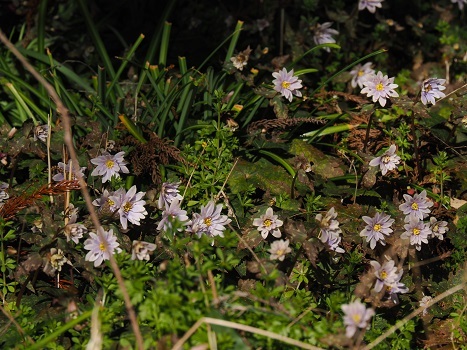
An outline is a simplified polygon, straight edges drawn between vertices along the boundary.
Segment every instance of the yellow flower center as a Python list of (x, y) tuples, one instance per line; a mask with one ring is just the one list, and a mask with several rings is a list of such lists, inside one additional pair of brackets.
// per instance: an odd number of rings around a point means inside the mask
[(418, 204), (415, 202), (411, 204), (411, 208), (414, 210), (418, 210), (419, 208)]
[(419, 235), (420, 233), (420, 229), (416, 228), (413, 228), (413, 234), (415, 235)]
[(360, 323), (361, 319), (361, 315), (359, 314), (356, 314), (352, 315), (352, 318), (355, 323)]
[(104, 252), (106, 249), (106, 247), (104, 243), (100, 243), (99, 245), (99, 249)]
[(384, 89), (384, 87), (382, 83), (378, 83), (376, 86), (376, 90), (379, 91), (383, 91)]
[(108, 198), (107, 202), (109, 206), (113, 206), (115, 203), (115, 202), (109, 199)]
[(264, 226), (266, 227), (270, 227), (272, 225), (272, 221), (269, 219), (265, 219), (263, 223)]
[(432, 231), (434, 232), (438, 232), (439, 230), (439, 226), (440, 225), (436, 224), (432, 227)]
[(289, 88), (291, 84), (289, 83), (291, 82), (283, 81), (281, 84), (282, 88), (287, 89)]
[(277, 250), (275, 254), (278, 256), (280, 256), (284, 255), (285, 251), (282, 249), (278, 249), (280, 250)]
[(123, 209), (127, 214), (132, 208), (132, 203), (128, 202), (127, 202), (123, 205)]
[(432, 88), (431, 84), (426, 84), (424, 87), (426, 92), (428, 92), (432, 90)]
[(360, 77), (360, 76), (364, 75), (364, 72), (361, 70), (359, 70), (357, 75)]
[(373, 230), (379, 232), (381, 230), (382, 226), (379, 224), (375, 224), (373, 228)]
[(390, 162), (391, 158), (390, 156), (386, 155), (384, 157), (383, 155), (381, 159), (384, 164), (386, 164)]
[(212, 225), (212, 218), (208, 217), (209, 218), (205, 218), (204, 221), (204, 222), (208, 227)]
[(107, 160), (105, 164), (108, 169), (111, 169), (114, 165), (115, 164), (114, 161), (110, 160)]
[(388, 275), (386, 271), (383, 270), (380, 275), (383, 280), (387, 278)]

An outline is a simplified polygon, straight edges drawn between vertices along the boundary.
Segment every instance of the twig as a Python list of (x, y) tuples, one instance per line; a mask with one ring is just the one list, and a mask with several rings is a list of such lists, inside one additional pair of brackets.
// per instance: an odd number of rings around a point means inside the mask
[(173, 350), (181, 350), (184, 344), (197, 330), (203, 323), (225, 327), (256, 334), (260, 335), (286, 343), (297, 347), (302, 349), (313, 350), (322, 350), (322, 348), (317, 347), (279, 334), (254, 327), (242, 324), (224, 320), (207, 317), (204, 317), (199, 320), (185, 333), (183, 337), (179, 339), (172, 349)]
[[(101, 225), (95, 210), (89, 193), (87, 189), (86, 184), (79, 171), (79, 163), (76, 152), (73, 145), (73, 139), (71, 131), (71, 125), (68, 111), (52, 85), (35, 70), (35, 69), (17, 49), (0, 29), (0, 41), (8, 48), (39, 83), (44, 87), (55, 104), (58, 112), (62, 118), (64, 133), (64, 142), (68, 149), (68, 151), (74, 164), (74, 171), (77, 176), (86, 205), (98, 235), (103, 239), (101, 231)], [(112, 254), (109, 254), (110, 258), (110, 264), (116, 278), (123, 297), (128, 314), (136, 339), (137, 347), (142, 350), (144, 349), (144, 345), (143, 340), (132, 304), (119, 268)]]

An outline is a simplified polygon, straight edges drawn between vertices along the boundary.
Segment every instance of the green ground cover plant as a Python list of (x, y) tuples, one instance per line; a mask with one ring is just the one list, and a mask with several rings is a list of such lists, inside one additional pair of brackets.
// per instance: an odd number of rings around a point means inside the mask
[(0, 56), (0, 347), (13, 349), (465, 349), (467, 333), (466, 301), (467, 213), (467, 109), (465, 0), (422, 1), (340, 0), (255, 1), (248, 3), (167, 1), (135, 2), (75, 1), (8, 2), (9, 19), (2, 15)]

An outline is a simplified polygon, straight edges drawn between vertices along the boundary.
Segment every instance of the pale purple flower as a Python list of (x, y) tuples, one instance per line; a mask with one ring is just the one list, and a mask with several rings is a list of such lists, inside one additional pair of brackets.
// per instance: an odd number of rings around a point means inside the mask
[(406, 231), (399, 236), (403, 239), (410, 239), (410, 244), (415, 246), (416, 250), (420, 251), (422, 243), (428, 244), (428, 238), (430, 234), (430, 229), (428, 225), (419, 220), (415, 217), (411, 217), (408, 223), (404, 225)]
[(277, 238), (281, 237), (281, 233), (279, 227), (283, 226), (283, 221), (278, 219), (278, 216), (273, 214), (273, 210), (270, 206), (264, 214), (259, 217), (261, 218), (256, 218), (252, 221), (254, 226), (258, 226), (258, 230), (261, 234), (265, 240), (270, 232), (272, 236)]
[(45, 143), (47, 139), (49, 130), (49, 126), (46, 124), (42, 125), (36, 125), (34, 128), (34, 141), (40, 140), (41, 141)]
[(4, 202), (3, 201), (8, 199), (9, 198), (9, 194), (5, 191), (9, 186), (9, 184), (4, 182), (0, 182), (0, 202)]
[(319, 238), (323, 243), (327, 243), (329, 241), (333, 242), (334, 238), (340, 237), (339, 236), (342, 232), (339, 227), (339, 223), (336, 219), (337, 215), (333, 206), (324, 216), (320, 213), (315, 216), (315, 219), (319, 222), (320, 228), (320, 234)]
[(374, 274), (377, 278), (375, 283), (374, 290), (375, 292), (379, 292), (384, 288), (382, 287), (390, 285), (396, 281), (398, 277), (397, 270), (394, 260), (390, 259), (382, 265), (376, 261), (370, 261), (370, 263), (374, 269)]
[(440, 241), (444, 239), (443, 233), (444, 234), (449, 230), (447, 221), (439, 221), (434, 217), (430, 217), (429, 227), (431, 232), (430, 236), (437, 237)]
[(341, 237), (339, 236), (328, 235), (328, 240), (324, 243), (327, 243), (329, 247), (329, 249), (338, 253), (343, 253), (345, 252), (339, 245), (341, 241)]
[(272, 241), (269, 251), (271, 255), (270, 256), (270, 260), (276, 260), (283, 261), (285, 257), (286, 254), (291, 252), (292, 251), (290, 247), (289, 246), (289, 240), (277, 240), (273, 242)]
[(425, 189), (422, 192), (413, 196), (413, 197), (407, 194), (403, 195), (405, 202), (399, 206), (399, 210), (400, 210), (407, 216), (404, 222), (409, 222), (411, 218), (418, 220), (422, 220), (427, 217), (431, 210), (429, 208), (433, 206), (433, 202), (427, 199), (427, 193)]
[(358, 8), (360, 12), (361, 11), (365, 9), (368, 9), (369, 12), (374, 13), (375, 13), (376, 9), (377, 8), (381, 8), (382, 6), (382, 4), (381, 3), (385, 0), (359, 0)]
[(358, 300), (357, 300), (349, 304), (343, 304), (342, 309), (344, 313), (344, 317), (343, 320), (346, 327), (346, 336), (349, 338), (353, 337), (358, 328), (364, 329), (368, 327), (369, 321), (375, 314), (374, 310), (370, 308), (367, 309), (365, 305)]
[(401, 158), (396, 154), (396, 147), (393, 143), (382, 155), (371, 160), (369, 164), (371, 166), (379, 166), (381, 171), (384, 176), (387, 172), (397, 168), (397, 166), (400, 162)]
[(120, 203), (119, 207), (118, 212), (120, 216), (120, 222), (122, 226), (125, 231), (127, 229), (128, 221), (136, 225), (140, 225), (140, 220), (145, 218), (144, 217), (148, 214), (144, 207), (146, 203), (143, 199), (145, 192), (140, 192), (136, 193), (137, 190), (135, 184), (124, 194), (123, 198), (115, 194), (108, 198), (115, 203)]
[(385, 286), (387, 294), (389, 294), (389, 298), (396, 304), (400, 303), (399, 302), (398, 294), (401, 294), (406, 293), (410, 290), (405, 286), (405, 284), (399, 281), (401, 280), (403, 274), (403, 270), (400, 270), (400, 271), (396, 273), (396, 276), (394, 280), (389, 282)]
[(383, 246), (386, 245), (385, 239), (384, 235), (388, 235), (394, 231), (389, 227), (396, 221), (389, 216), (383, 213), (376, 213), (373, 218), (366, 216), (362, 217), (363, 221), (367, 224), (365, 228), (360, 232), (360, 236), (366, 237), (366, 241), (370, 243), (370, 248), (373, 249), (375, 248), (377, 242), (380, 242)]
[(162, 218), (158, 225), (157, 230), (162, 231), (167, 231), (171, 230), (174, 224), (175, 224), (179, 232), (183, 231), (183, 227), (191, 224), (187, 215), (187, 211), (180, 209), (180, 203), (178, 199), (173, 199), (170, 205), (166, 204), (166, 209), (162, 213)]
[(368, 62), (363, 65), (359, 64), (356, 64), (350, 72), (351, 77), (352, 75), (351, 85), (353, 88), (357, 88), (357, 84), (362, 90), (363, 86), (363, 82), (369, 77), (375, 74), (375, 70), (371, 68), (372, 64), (372, 62)]
[(466, 5), (467, 4), (467, 0), (451, 0), (451, 2), (455, 4), (456, 2), (458, 5), (460, 10), (463, 10), (464, 5)]
[(66, 235), (67, 242), (71, 240), (72, 241), (76, 244), (78, 244), (80, 239), (88, 232), (88, 230), (85, 225), (77, 223), (70, 223), (65, 226), (64, 231), (65, 237)]
[(113, 230), (106, 231), (100, 226), (100, 235), (90, 231), (90, 237), (84, 243), (84, 249), (89, 250), (85, 257), (85, 260), (88, 261), (94, 262), (94, 266), (97, 267), (101, 265), (104, 260), (109, 260), (111, 255), (113, 255), (122, 251), (116, 238), (113, 233)]
[(376, 75), (375, 74), (369, 75), (363, 82), (364, 87), (361, 91), (362, 94), (367, 94), (367, 97), (372, 97), (373, 102), (379, 102), (382, 107), (384, 107), (386, 103), (386, 99), (390, 97), (399, 97), (398, 93), (394, 89), (398, 87), (398, 85), (393, 83), (394, 81), (394, 77), (390, 78), (386, 75), (383, 76), (382, 72), (378, 71)]
[(188, 227), (187, 232), (196, 233), (200, 238), (202, 234), (204, 234), (210, 237), (220, 236), (223, 237), (223, 232), (226, 228), (225, 226), (229, 224), (232, 221), (225, 215), (221, 215), (222, 204), (215, 205), (215, 202), (211, 199), (206, 206), (201, 206), (201, 213), (194, 213), (191, 225)]
[(431, 103), (433, 106), (436, 103), (435, 98), (442, 98), (446, 95), (441, 91), (447, 89), (443, 85), (447, 81), (444, 79), (430, 78), (423, 81), (421, 91), (421, 100), (424, 105)]
[[(322, 24), (317, 24), (314, 30), (314, 34), (313, 39), (316, 45), (331, 43), (336, 43), (336, 41), (333, 37), (334, 35), (338, 35), (339, 33), (337, 30), (330, 28), (333, 23), (331, 22), (326, 22)], [(329, 47), (324, 49), (329, 52), (330, 51)]]
[(135, 240), (134, 240), (132, 244), (132, 253), (131, 260), (144, 260), (149, 261), (150, 257), (150, 254), (157, 248), (156, 244), (151, 243), (143, 241)]
[(124, 160), (124, 156), (125, 152), (121, 151), (112, 156), (110, 153), (105, 152), (100, 156), (97, 157), (90, 160), (92, 164), (97, 165), (97, 166), (90, 175), (95, 176), (103, 176), (102, 181), (104, 183), (110, 180), (114, 176), (119, 179), (120, 175), (119, 172), (126, 173), (130, 173), (126, 166), (127, 162)]
[(289, 73), (284, 67), (281, 71), (272, 73), (273, 77), (275, 78), (272, 82), (274, 85), (274, 90), (278, 92), (287, 99), (291, 102), (294, 95), (300, 97), (302, 96), (301, 92), (297, 90), (302, 88), (301, 80), (294, 76), (294, 72), (293, 68)]
[(170, 205), (175, 198), (179, 201), (183, 199), (182, 195), (179, 193), (179, 189), (178, 189), (180, 185), (179, 181), (178, 183), (164, 182), (162, 185), (160, 193), (158, 200), (158, 208), (162, 210), (163, 209), (168, 205)]
[(419, 306), (424, 308), (422, 312), (422, 316), (423, 316), (427, 315), (428, 311), (427, 306), (429, 302), (433, 299), (431, 296), (423, 296), (419, 303)]
[(73, 165), (73, 171), (70, 177), (70, 169), (71, 169), (70, 165), (72, 164), (72, 160), (70, 159), (67, 165), (62, 162), (58, 162), (58, 169), (59, 173), (55, 174), (52, 178), (54, 181), (59, 182), (65, 180), (67, 180), (71, 178), (71, 180), (75, 180), (77, 179), (77, 174), (83, 178), (85, 177), (84, 173), (83, 173), (86, 169), (86, 167), (80, 167), (78, 173), (75, 173), (74, 168), (75, 170), (75, 165)]

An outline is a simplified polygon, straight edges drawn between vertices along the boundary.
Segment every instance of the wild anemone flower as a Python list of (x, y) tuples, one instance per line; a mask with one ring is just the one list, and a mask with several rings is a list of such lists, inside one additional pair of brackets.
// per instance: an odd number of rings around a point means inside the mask
[(172, 229), (174, 223), (178, 223), (177, 228), (179, 232), (183, 231), (183, 226), (191, 224), (187, 215), (187, 211), (180, 209), (180, 201), (177, 199), (173, 199), (169, 206), (166, 203), (166, 208), (162, 214), (162, 218), (157, 227), (157, 230), (162, 231), (167, 231)]
[(284, 68), (280, 71), (271, 73), (275, 79), (271, 82), (274, 84), (274, 89), (291, 102), (294, 95), (300, 97), (302, 96), (301, 92), (297, 90), (302, 88), (301, 80), (294, 76), (294, 72), (293, 68), (290, 72), (287, 72), (286, 68)]
[(65, 237), (66, 235), (67, 242), (71, 240), (72, 241), (76, 244), (78, 244), (80, 239), (88, 232), (88, 230), (85, 225), (77, 223), (70, 223), (65, 226), (64, 231)]
[(429, 302), (433, 299), (431, 296), (423, 296), (419, 303), (419, 306), (424, 308), (422, 312), (422, 316), (425, 316), (428, 312), (427, 306)]
[(68, 163), (68, 164), (61, 162), (58, 163), (58, 169), (59, 173), (55, 174), (52, 178), (54, 181), (59, 182), (64, 180), (68, 180), (71, 176), (72, 181), (77, 179), (77, 174), (81, 177), (85, 177), (84, 173), (83, 173), (86, 169), (86, 167), (80, 167), (77, 173), (75, 173), (75, 165), (73, 165), (73, 170), (71, 175), (70, 177), (70, 173), (71, 167), (70, 166), (72, 163), (71, 158)]
[(382, 265), (376, 261), (370, 261), (370, 263), (374, 269), (374, 274), (377, 279), (375, 283), (374, 290), (375, 292), (379, 292), (384, 288), (382, 287), (390, 285), (396, 281), (398, 277), (397, 270), (394, 260), (390, 259)]
[(150, 257), (150, 254), (157, 248), (156, 244), (151, 243), (143, 241), (135, 240), (134, 240), (132, 244), (132, 253), (131, 260), (144, 260), (149, 261)]
[(254, 226), (258, 226), (258, 230), (261, 234), (265, 240), (270, 232), (275, 238), (281, 238), (281, 233), (279, 227), (283, 225), (283, 221), (278, 219), (278, 216), (273, 214), (273, 210), (270, 206), (264, 214), (259, 217), (261, 218), (256, 218), (252, 221)]
[(423, 81), (421, 91), (421, 100), (424, 105), (431, 103), (433, 106), (436, 103), (435, 98), (440, 98), (445, 97), (445, 94), (441, 91), (447, 89), (443, 85), (447, 81), (444, 79), (430, 78)]
[(8, 193), (5, 191), (9, 186), (9, 184), (4, 182), (0, 182), (0, 202), (4, 202), (3, 201), (8, 199), (9, 197)]
[(180, 196), (179, 189), (180, 183), (164, 182), (162, 185), (160, 193), (158, 200), (158, 208), (162, 210), (164, 208), (166, 208), (166, 206), (171, 204), (174, 199), (176, 199), (180, 202), (183, 198), (181, 194)]
[(339, 246), (340, 243), (342, 238), (339, 236), (328, 235), (328, 240), (324, 243), (327, 243), (329, 247), (329, 249), (338, 253), (343, 253), (346, 251), (340, 247)]
[(398, 85), (393, 83), (394, 81), (394, 77), (390, 78), (386, 75), (383, 76), (382, 72), (380, 71), (375, 75), (369, 75), (363, 82), (364, 87), (361, 91), (362, 94), (367, 94), (367, 97), (372, 97), (373, 102), (379, 102), (382, 107), (384, 107), (386, 103), (386, 99), (390, 97), (399, 97), (398, 93), (394, 89), (398, 87)]
[(360, 232), (360, 236), (366, 237), (366, 241), (370, 243), (370, 248), (373, 249), (375, 248), (377, 242), (380, 242), (383, 246), (386, 245), (384, 235), (388, 235), (394, 231), (389, 227), (396, 221), (389, 216), (383, 213), (376, 213), (373, 218), (366, 216), (362, 217), (363, 221), (367, 224), (365, 228)]
[(344, 313), (344, 317), (343, 320), (346, 327), (346, 336), (349, 338), (353, 337), (358, 328), (365, 329), (368, 325), (369, 321), (375, 314), (374, 310), (370, 308), (367, 309), (365, 305), (358, 300), (351, 303), (342, 305), (342, 309)]
[(372, 64), (372, 62), (368, 62), (363, 65), (359, 64), (357, 64), (350, 72), (351, 77), (352, 75), (351, 85), (353, 88), (357, 88), (357, 84), (362, 90), (363, 86), (363, 82), (370, 76), (375, 74), (375, 70), (371, 68)]
[(84, 243), (84, 249), (89, 250), (85, 257), (85, 260), (88, 261), (94, 262), (94, 266), (97, 267), (101, 265), (103, 261), (110, 259), (110, 256), (116, 253), (120, 253), (122, 251), (116, 238), (113, 233), (113, 230), (106, 231), (100, 226), (100, 235), (90, 231), (90, 237)]
[(415, 217), (411, 217), (408, 224), (403, 225), (406, 231), (399, 236), (403, 239), (410, 239), (410, 244), (415, 246), (416, 250), (420, 251), (422, 243), (428, 244), (428, 238), (431, 232), (429, 228), (426, 224), (419, 220)]
[(34, 128), (34, 141), (40, 140), (41, 141), (45, 143), (47, 139), (48, 136), (49, 126), (46, 124), (42, 125), (36, 125)]
[(239, 54), (235, 56), (230, 58), (235, 68), (236, 68), (241, 71), (243, 70), (244, 66), (246, 66), (248, 62), (251, 51), (250, 46), (249, 46), (244, 50), (239, 53)]
[(105, 152), (100, 156), (97, 157), (90, 160), (92, 164), (97, 165), (97, 166), (90, 175), (95, 176), (103, 176), (102, 183), (104, 183), (110, 180), (113, 175), (117, 178), (120, 177), (120, 172), (125, 173), (130, 173), (126, 166), (127, 162), (124, 160), (124, 156), (125, 152), (121, 151), (112, 156), (110, 153)]
[(204, 234), (210, 237), (220, 236), (223, 237), (223, 232), (226, 228), (225, 226), (229, 224), (232, 221), (225, 215), (221, 215), (222, 204), (215, 205), (215, 202), (211, 199), (206, 206), (201, 206), (201, 213), (194, 213), (191, 224), (186, 231), (196, 234), (199, 238), (203, 234)]
[(413, 196), (413, 197), (407, 194), (403, 195), (405, 202), (399, 206), (399, 210), (401, 210), (406, 216), (405, 222), (409, 222), (411, 218), (418, 220), (422, 220), (427, 217), (431, 210), (429, 208), (433, 206), (433, 203), (427, 199), (427, 193), (425, 189), (422, 192)]
[(382, 173), (382, 175), (384, 175), (389, 171), (391, 171), (396, 168), (399, 163), (401, 158), (396, 154), (396, 146), (393, 144), (382, 155), (371, 160), (369, 164), (371, 166), (379, 166)]
[(320, 228), (320, 239), (323, 243), (327, 243), (331, 237), (334, 238), (339, 237), (340, 233), (343, 233), (339, 227), (339, 223), (336, 219), (337, 215), (333, 206), (324, 216), (320, 213), (315, 216), (315, 219), (319, 222)]
[(114, 193), (115, 195), (109, 196), (109, 200), (113, 201), (115, 203), (120, 203), (119, 207), (118, 212), (120, 216), (120, 222), (122, 226), (125, 231), (127, 229), (128, 221), (136, 225), (140, 225), (140, 220), (145, 218), (144, 217), (148, 214), (144, 207), (146, 203), (143, 199), (145, 192), (140, 192), (136, 193), (137, 190), (135, 184), (123, 195), (124, 191), (118, 196)]
[(460, 10), (462, 11), (465, 4), (467, 4), (467, 0), (451, 0), (451, 2), (455, 4), (456, 2), (458, 5)]
[(273, 242), (272, 241), (269, 251), (271, 255), (270, 256), (270, 260), (276, 260), (283, 261), (285, 257), (286, 254), (291, 252), (292, 251), (290, 247), (289, 246), (289, 240), (278, 240)]
[(368, 9), (369, 12), (374, 13), (375, 13), (377, 7), (381, 9), (382, 5), (381, 3), (385, 0), (360, 0), (358, 6), (358, 10), (361, 11), (365, 9)]
[[(326, 22), (322, 24), (317, 24), (314, 30), (314, 34), (313, 39), (316, 45), (324, 44), (329, 43), (336, 43), (336, 41), (333, 37), (334, 35), (338, 35), (339, 33), (337, 30), (330, 28), (333, 23), (331, 22)], [(324, 49), (329, 52), (330, 51), (329, 47)]]
[(390, 282), (385, 285), (386, 292), (389, 296), (390, 299), (396, 304), (400, 303), (399, 302), (398, 294), (400, 294), (407, 293), (409, 289), (406, 287), (404, 283), (400, 282), (401, 279), (403, 274), (403, 270), (400, 270), (400, 271), (396, 273), (396, 276), (393, 281)]
[(436, 237), (440, 240), (443, 240), (444, 238), (443, 234), (447, 232), (449, 229), (447, 225), (449, 224), (445, 221), (439, 221), (434, 217), (430, 217), (429, 226), (431, 233), (430, 238), (431, 236)]

